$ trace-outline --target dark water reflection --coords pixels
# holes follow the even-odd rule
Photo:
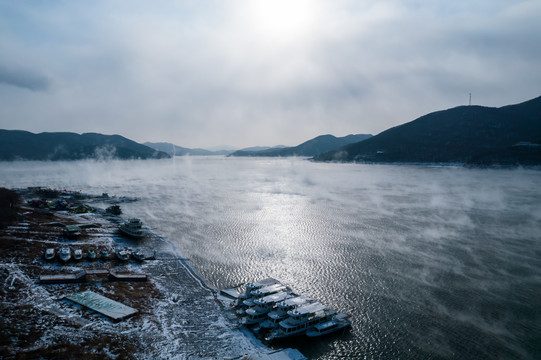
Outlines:
[[[353,315],[353,326],[348,332],[316,342],[297,339],[286,342],[314,359],[358,358],[364,359],[532,359],[541,357],[541,186],[541,173],[527,170],[504,171],[433,167],[317,164],[297,159],[178,158],[174,161],[134,162],[65,164],[59,175],[43,165],[39,178],[47,184],[120,195],[140,196],[141,202],[125,205],[126,215],[137,216],[177,244],[199,273],[212,285],[219,288],[270,276],[277,278],[337,309]],[[4,173],[6,179],[18,171],[7,169]]]

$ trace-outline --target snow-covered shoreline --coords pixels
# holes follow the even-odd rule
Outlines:
[[[217,291],[209,286],[186,261],[175,244],[148,229],[144,239],[134,241],[118,235],[117,228],[121,218],[100,212],[81,214],[42,211],[22,205],[18,210],[18,222],[0,230],[0,236],[4,248],[0,255],[0,292],[2,303],[3,340],[0,344],[0,356],[6,358],[50,356],[91,359],[96,358],[131,359],[230,359],[257,358],[272,351],[254,338],[237,327],[227,318],[223,306],[217,299]],[[44,248],[63,245],[86,248],[90,246],[112,250],[116,245],[156,250],[156,260],[119,262],[115,260],[91,262],[87,260],[64,265],[43,261]],[[65,273],[99,268],[147,274],[149,280],[144,283],[101,281],[73,284],[39,285],[37,280],[41,274]],[[100,315],[88,311],[65,300],[65,296],[84,290],[90,290],[140,310],[138,314],[120,323],[115,323]],[[90,223],[95,226],[86,230],[81,238],[74,240],[65,240],[59,227],[47,226],[55,222],[68,223]],[[23,190],[21,194],[24,200],[33,195]]]

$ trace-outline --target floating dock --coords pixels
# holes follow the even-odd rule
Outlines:
[[[112,281],[147,281],[147,275],[145,274],[125,273],[117,273],[113,271],[110,271],[109,276],[109,280]]]
[[[232,288],[227,288],[229,289],[224,289],[220,290],[220,293],[232,299],[238,299],[240,294],[236,289]]]
[[[71,283],[79,283],[86,282],[86,276],[87,272],[83,270],[76,273],[70,274],[66,274],[44,275],[40,275],[39,280],[40,284],[48,284]]]
[[[91,270],[86,270],[87,275],[88,275],[107,276],[108,275],[110,271],[106,269],[89,269]]]
[[[135,273],[118,273],[112,270],[102,269],[93,269],[91,270],[82,270],[76,273],[46,275],[39,275],[39,283],[44,284],[78,283],[100,281],[102,280],[99,278],[108,277],[108,281],[134,281],[138,282],[147,281],[149,277],[145,274]],[[91,276],[90,279],[86,276]]]

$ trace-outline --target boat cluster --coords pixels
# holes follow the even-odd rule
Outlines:
[[[51,210],[58,211],[66,210],[75,213],[80,214],[84,213],[95,212],[95,209],[85,204],[69,202],[65,199],[46,200],[42,199],[33,199],[28,201],[29,205],[35,208]]]
[[[347,314],[339,313],[323,304],[307,296],[296,294],[287,286],[272,278],[266,279],[246,284],[244,292],[238,293],[235,305],[236,315],[240,317],[240,323],[251,327],[254,333],[269,341],[289,337],[303,335],[310,337],[316,337],[329,334],[349,327],[351,323]]]
[[[45,250],[44,257],[46,261],[52,261],[57,258],[62,263],[67,263],[71,261],[80,261],[84,259],[91,261],[99,260],[106,261],[111,260],[115,258],[121,261],[128,261],[130,258],[139,261],[152,259],[156,256],[153,254],[149,254],[141,249],[133,250],[129,248],[124,248],[118,247],[112,253],[108,248],[103,248],[98,251],[94,248],[88,248],[85,252],[80,248],[72,248],[68,246],[63,246],[58,251],[54,248],[48,248]]]

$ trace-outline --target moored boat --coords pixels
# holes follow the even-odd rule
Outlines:
[[[130,219],[119,226],[119,230],[124,234],[131,237],[136,238],[141,238],[145,235],[142,229],[142,223],[140,219],[136,218],[130,218]]]
[[[78,248],[75,248],[73,252],[73,259],[77,261],[82,259],[83,255],[82,249]]]
[[[44,256],[45,260],[50,261],[54,259],[55,253],[55,249],[53,248],[47,248],[45,251]]]
[[[341,313],[337,314],[335,310],[309,297],[295,294],[291,288],[272,278],[269,278],[244,285],[244,292],[240,291],[243,285],[238,285],[234,287],[221,290],[221,294],[226,298],[233,299],[232,307],[236,309],[240,324],[249,325],[249,329],[258,337],[269,341],[296,336],[306,335],[311,338],[326,335],[351,326],[349,315]]]
[[[136,250],[132,252],[132,256],[135,260],[140,261],[142,261],[153,258],[153,256],[141,249],[136,249]]]
[[[251,291],[264,287],[276,284],[280,284],[281,283],[277,280],[273,278],[267,278],[265,279],[245,284],[245,290],[244,292],[240,292],[238,295],[236,306],[244,306],[243,301],[247,299],[252,297]]]
[[[71,258],[71,249],[68,247],[62,247],[59,252],[59,258],[63,263],[68,262]]]
[[[245,325],[249,325],[258,323],[266,319],[267,315],[274,307],[276,303],[284,300],[293,296],[287,292],[283,291],[274,294],[268,295],[264,297],[260,298],[254,300],[254,306],[249,308],[245,311],[246,316],[242,319],[241,323]]]
[[[94,248],[89,248],[87,251],[87,258],[89,261],[93,261],[96,260],[97,256],[96,252]]]
[[[319,302],[308,304],[289,311],[288,312],[289,317],[279,323],[279,326],[270,333],[266,338],[267,341],[295,336],[304,335],[306,331],[316,325],[327,321],[331,319],[335,312]]]
[[[243,301],[243,305],[247,307],[251,307],[255,305],[254,301],[260,298],[280,292],[287,291],[291,290],[285,285],[280,283],[262,287],[258,289],[253,290],[249,293],[252,296]]]
[[[105,261],[109,259],[109,252],[106,248],[102,248],[104,249],[101,249],[100,254],[100,258]]]
[[[118,259],[122,261],[126,261],[129,260],[130,256],[130,252],[128,249],[124,248],[117,248],[115,252]]]
[[[306,296],[300,295],[302,296],[295,296],[277,303],[275,308],[267,314],[267,319],[261,323],[261,329],[272,329],[278,327],[279,322],[286,319],[288,316],[287,312],[290,310],[315,301],[311,298]]]
[[[315,325],[311,328],[306,331],[306,336],[311,337],[317,337],[327,335],[333,333],[351,326],[351,322],[349,320],[349,315],[341,313],[333,316],[331,320],[320,323]]]
[[[122,213],[121,209],[119,205],[112,205],[106,208],[106,212],[115,215],[120,215]]]

